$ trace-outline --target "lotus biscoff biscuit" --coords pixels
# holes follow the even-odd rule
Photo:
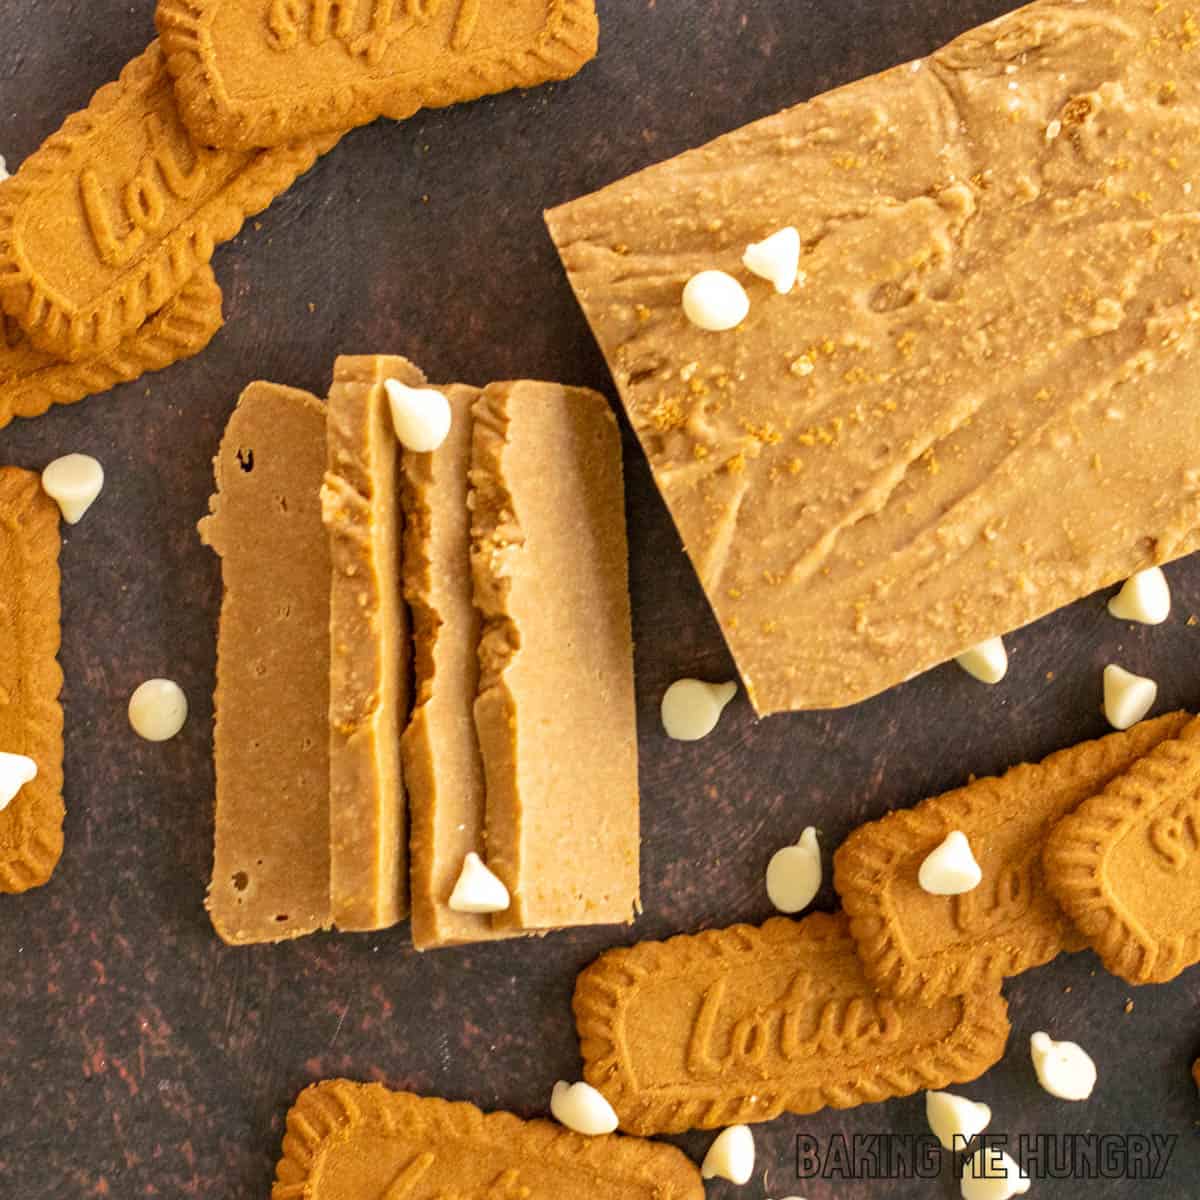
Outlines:
[[[1187,713],[1174,713],[1057,753],[1039,763],[1018,765],[1000,777],[982,779],[856,829],[834,855],[834,880],[868,977],[885,993],[928,1000],[1000,984],[1001,979],[1049,962],[1064,950],[1083,948],[1077,934],[1044,883],[1041,852],[1051,827],[1165,739],[1175,736],[1189,719]],[[933,895],[921,888],[917,874],[924,859],[954,830],[965,832],[982,872],[981,885],[959,896]]]
[[[100,88],[84,112],[73,114],[0,190],[0,305],[17,320],[37,347],[74,362],[116,347],[177,294],[213,254],[215,246],[236,236],[246,217],[263,209],[339,139],[337,133],[252,154],[195,146],[181,122],[161,50],[157,42],[124,68],[118,81]]]
[[[0,812],[0,892],[19,893],[48,882],[63,849],[63,717],[59,699],[63,678],[57,659],[60,643],[59,509],[44,491],[37,473],[5,466],[0,469],[0,750],[32,759],[38,771]]]
[[[1108,970],[1133,984],[1166,983],[1200,959],[1200,719],[1189,723],[1177,736],[1162,742],[1052,830],[1044,852],[1045,875],[1051,892],[1097,952]]]
[[[0,312],[0,429],[14,418],[39,416],[52,406],[71,404],[200,353],[222,326],[222,295],[210,267],[203,267],[176,297],[115,348],[76,363],[65,362],[33,346],[14,318]]]
[[[588,1137],[546,1120],[525,1121],[505,1112],[485,1114],[472,1105],[390,1091],[381,1085],[329,1080],[305,1089],[288,1115],[282,1153],[271,1200],[446,1200],[451,1196],[467,1200],[576,1200],[590,1196],[611,1200],[703,1200],[704,1192],[699,1170],[675,1147],[610,1134]]]
[[[160,0],[156,18],[184,118],[197,140],[209,145],[237,148],[272,145],[321,132],[345,130],[383,116],[404,119],[423,107],[442,107],[515,88],[568,78],[596,54],[598,31],[594,0],[453,0],[443,3],[383,0]]]
[[[771,1120],[783,1112],[810,1113],[825,1107],[845,1108],[973,1080],[1002,1057],[1009,1030],[1004,1000],[997,986],[981,986],[969,996],[945,997],[932,1005],[880,997],[863,972],[843,915],[816,914],[799,922],[777,917],[761,927],[741,926],[611,951],[579,975],[573,1003],[587,1080],[610,1100],[624,1129],[639,1135]]]

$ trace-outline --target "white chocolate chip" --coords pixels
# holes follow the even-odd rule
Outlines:
[[[737,684],[732,682],[717,684],[687,678],[676,681],[668,688],[661,701],[661,718],[666,734],[675,740],[692,741],[702,739],[714,729],[725,707],[737,693]]]
[[[1039,1031],[1033,1034],[1030,1040],[1031,1057],[1040,1084],[1051,1096],[1070,1101],[1081,1101],[1089,1098],[1096,1084],[1097,1070],[1094,1061],[1078,1044],[1067,1041],[1054,1041],[1047,1033]]]
[[[991,1122],[991,1111],[989,1106],[948,1092],[931,1091],[926,1093],[926,1117],[931,1130],[945,1149],[960,1151]]]
[[[810,826],[804,830],[798,843],[782,848],[773,855],[767,867],[766,886],[769,899],[778,911],[789,914],[801,911],[811,903],[822,883],[822,866],[819,845],[815,828]]]
[[[6,809],[24,785],[37,777],[37,765],[32,759],[24,755],[0,752],[0,811]]]
[[[750,306],[749,297],[740,283],[727,273],[717,270],[705,270],[689,279],[683,290],[682,303],[685,315],[694,324],[705,331],[718,332],[730,330],[741,324],[748,314]]]
[[[742,259],[744,266],[754,274],[771,282],[778,294],[786,294],[791,291],[797,281],[801,248],[800,234],[796,228],[789,226],[777,231],[762,241],[748,245]]]
[[[956,830],[947,835],[943,842],[926,857],[919,868],[918,881],[921,888],[928,893],[936,895],[959,895],[973,890],[981,882],[982,872],[974,857],[966,834]]]
[[[0,156],[0,184],[11,177],[7,169],[4,157]]]
[[[44,490],[58,505],[65,521],[73,526],[83,517],[101,492],[104,482],[104,471],[99,461],[88,455],[74,453],[56,459],[47,466],[42,473],[42,485]]]
[[[1140,571],[1128,579],[1120,590],[1108,603],[1108,611],[1114,618],[1150,625],[1162,624],[1170,614],[1171,601],[1169,585],[1161,568],[1156,566]]]
[[[469,852],[465,857],[461,871],[448,902],[452,910],[465,913],[492,913],[506,911],[511,904],[510,895],[505,885],[483,862],[477,853]]]
[[[1116,730],[1126,730],[1143,719],[1154,705],[1157,695],[1157,685],[1154,680],[1136,675],[1115,664],[1109,664],[1104,668],[1103,679],[1104,709],[1107,720]]]
[[[977,1151],[964,1167],[960,1187],[963,1200],[1009,1200],[1013,1196],[1025,1194],[1030,1190],[1031,1182],[1011,1156],[996,1146],[986,1146]]]
[[[1001,681],[1006,675],[1008,663],[1006,650],[1001,637],[994,637],[980,643],[958,656],[955,661],[968,673],[976,679],[987,684],[995,684]]]
[[[445,441],[451,426],[451,410],[445,395],[435,389],[410,387],[395,379],[388,378],[384,383],[389,401],[394,429],[399,442],[409,451],[423,453],[434,451]]]
[[[746,1125],[735,1125],[723,1130],[711,1144],[701,1166],[701,1174],[704,1179],[720,1177],[739,1185],[747,1183],[753,1174],[755,1158],[755,1148],[752,1133]]]
[[[550,1105],[553,1116],[562,1124],[575,1132],[590,1136],[608,1134],[617,1130],[618,1118],[610,1103],[597,1089],[584,1082],[570,1083],[558,1080],[553,1087]]]
[[[163,678],[153,678],[142,683],[131,695],[128,706],[128,717],[134,732],[147,741],[159,742],[171,739],[181,731],[188,714],[188,704],[186,696],[178,684],[171,680]]]

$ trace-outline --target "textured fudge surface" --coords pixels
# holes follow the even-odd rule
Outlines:
[[[452,410],[452,422],[447,440],[431,454],[403,453],[405,525],[403,566],[405,595],[412,611],[416,704],[401,744],[411,815],[411,891],[413,944],[420,948],[490,939],[498,933],[487,915],[456,912],[447,903],[468,852],[475,851],[486,859],[484,771],[472,712],[480,678],[478,654],[481,624],[473,599],[470,554],[469,474],[472,439],[472,407],[480,390],[456,384],[443,389]]]
[[[409,703],[409,624],[400,584],[399,451],[383,381],[391,377],[414,387],[425,382],[422,373],[404,358],[387,356],[339,357],[328,402],[328,458],[321,498],[324,523],[329,534],[332,575],[330,598],[330,889],[333,922],[339,929],[365,931],[390,927],[407,914],[407,872],[405,799],[398,744]]]
[[[636,722],[621,448],[617,425],[605,399],[596,393],[543,382],[490,384],[475,404],[471,472],[473,503],[471,554],[475,601],[484,622],[479,646],[480,680],[474,715],[486,778],[488,864],[510,889],[511,907],[493,918],[498,927],[540,929],[631,921],[639,898],[639,817]]]
[[[1144,567],[1194,550],[1200,521],[1200,477],[1192,450],[1200,429],[1195,401],[1197,217],[1190,181],[1200,163],[1195,127],[1200,109],[1200,27],[1180,6],[1140,0],[1052,3],[1046,0],[965,34],[937,53],[801,104],[550,212],[550,229],[758,712],[849,705]],[[746,284],[752,310],[735,332],[704,333],[683,317],[680,290],[694,272],[722,268]],[[786,296],[741,267],[745,246],[791,224],[800,233],[802,281]]]
[[[258,381],[244,390],[227,426],[214,465],[216,485],[208,516],[200,522],[201,539],[221,557],[224,590],[218,636],[214,744],[216,791],[214,866],[206,905],[219,936],[233,944],[281,940],[305,934],[329,925],[329,647],[330,555],[318,497],[326,464],[325,405],[310,393]]]

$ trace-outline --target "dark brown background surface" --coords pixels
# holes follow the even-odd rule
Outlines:
[[[1101,666],[1112,658],[1160,680],[1160,709],[1200,703],[1200,630],[1185,623],[1200,607],[1200,561],[1169,568],[1176,606],[1166,627],[1133,629],[1109,618],[1097,596],[1012,637],[1008,680],[989,690],[950,665],[851,711],[755,720],[740,697],[710,740],[687,746],[666,741],[656,719],[661,691],[677,675],[729,676],[732,666],[639,452],[627,441],[642,762],[645,914],[634,930],[597,930],[417,957],[403,928],[378,936],[314,937],[274,948],[227,949],[214,936],[202,908],[211,842],[210,730],[219,565],[193,532],[210,494],[210,460],[239,389],[258,376],[323,392],[337,352],[404,352],[439,380],[539,376],[612,389],[541,223],[540,210],[839,83],[924,52],[1013,5],[993,0],[601,0],[602,56],[571,83],[356,132],[215,258],[229,325],[201,358],[75,407],[0,431],[0,459],[35,468],[70,450],[96,454],[109,479],[99,503],[63,544],[65,704],[67,723],[67,852],[51,886],[24,897],[0,897],[0,1197],[33,1200],[99,1196],[266,1200],[286,1107],[302,1086],[341,1073],[530,1114],[545,1113],[552,1082],[580,1071],[568,1005],[575,972],[609,944],[769,916],[762,871],[773,850],[815,822],[828,852],[863,819],[1106,730],[1099,708]],[[1014,1032],[1008,1059],[966,1092],[993,1105],[995,1131],[1177,1133],[1180,1141],[1165,1181],[1034,1184],[1037,1197],[1194,1196],[1200,1187],[1200,1106],[1187,1067],[1200,1050],[1200,969],[1165,987],[1130,990],[1085,953],[1008,983]],[[152,37],[151,0],[0,0],[0,151],[14,167]],[[922,1099],[780,1121],[757,1129],[758,1166],[746,1200],[799,1193],[810,1200],[957,1195],[955,1183],[795,1181],[794,1135],[924,1131]],[[1027,1035],[1039,1027],[1081,1041],[1099,1062],[1100,1086],[1089,1104],[1065,1105],[1038,1089],[1028,1058]],[[162,746],[139,742],[126,724],[125,701],[138,681],[162,673],[180,680],[193,706],[184,735]],[[709,1134],[679,1140],[699,1157]]]

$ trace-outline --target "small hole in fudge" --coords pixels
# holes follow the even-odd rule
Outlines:
[[[235,889],[240,892],[245,891],[249,883],[249,875],[244,871],[239,871],[233,875],[232,882]]]
[[[289,511],[287,499],[283,496],[277,496],[277,504],[281,512],[286,513]]]
[[[242,471],[248,473],[252,472],[254,467],[254,454],[252,449],[238,449],[236,456]]]
[[[281,923],[288,921],[289,918],[287,914],[283,914],[279,915],[276,915],[275,920],[276,922]]]

